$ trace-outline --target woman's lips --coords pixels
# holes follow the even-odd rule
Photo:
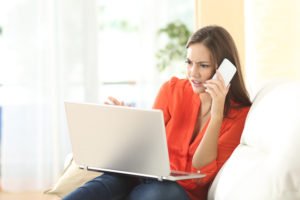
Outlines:
[[[193,80],[191,81],[194,87],[203,87],[203,83],[200,81]]]

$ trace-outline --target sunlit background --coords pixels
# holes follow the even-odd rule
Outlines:
[[[222,24],[233,36],[238,46],[243,65],[246,82],[252,98],[265,83],[274,79],[300,79],[300,69],[298,61],[300,54],[300,24],[300,2],[296,0],[281,1],[277,0],[231,0],[227,1],[209,0],[151,0],[146,1],[134,0],[123,1],[119,0],[0,0],[0,148],[0,176],[2,188],[9,191],[34,190],[46,188],[54,182],[62,171],[66,155],[71,152],[65,118],[63,101],[72,101],[102,103],[109,96],[114,96],[132,106],[150,108],[160,85],[173,75],[184,77],[184,56],[179,52],[184,52],[184,46],[176,43],[177,38],[170,38],[163,30],[172,30],[172,24],[178,31],[182,26],[192,32],[198,28],[208,24]],[[179,51],[178,55],[166,48],[164,54],[158,54],[169,44],[175,45],[170,49]],[[179,33],[177,37],[185,37]]]
[[[168,39],[163,33],[159,35],[158,31],[171,23],[183,23],[190,30],[194,29],[194,1],[166,0],[155,0],[147,1],[131,0],[127,1],[113,0],[15,0],[13,1],[1,1],[0,8],[0,25],[1,29],[0,42],[1,67],[0,76],[1,89],[0,94],[0,104],[2,109],[1,144],[1,179],[3,188],[9,190],[23,190],[35,188],[44,188],[52,183],[62,171],[64,160],[67,154],[71,152],[66,125],[63,101],[103,103],[107,96],[115,96],[129,105],[150,108],[161,83],[169,76],[170,69],[161,72],[157,66],[156,54]],[[177,61],[184,70],[184,56]]]

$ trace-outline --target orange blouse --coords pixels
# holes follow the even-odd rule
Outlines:
[[[222,124],[219,137],[218,146],[218,155],[216,160],[198,170],[192,166],[192,158],[207,128],[208,122],[198,134],[193,141],[191,141],[201,103],[201,100],[197,94],[193,92],[192,88],[188,80],[174,77],[162,86],[155,101],[153,108],[162,110],[164,114],[164,122],[165,122],[169,153],[171,169],[190,172],[196,172],[199,170],[206,175],[205,178],[180,181],[177,182],[186,190],[191,200],[206,200],[208,189],[210,185],[217,173],[239,143],[244,124],[249,108],[250,107],[245,107],[238,109],[231,109],[228,114],[228,117],[224,118]]]

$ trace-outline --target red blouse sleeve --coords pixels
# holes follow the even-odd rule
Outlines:
[[[164,123],[167,124],[167,123],[171,117],[169,108],[170,102],[168,101],[171,101],[170,96],[170,90],[172,89],[172,85],[174,85],[174,78],[169,81],[165,82],[161,87],[159,91],[157,96],[156,97],[153,107],[155,109],[159,109],[163,111],[164,119]]]

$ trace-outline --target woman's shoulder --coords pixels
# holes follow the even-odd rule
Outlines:
[[[171,89],[174,90],[174,89],[178,90],[182,90],[189,89],[190,87],[189,81],[186,79],[179,78],[174,76],[175,77],[171,77],[165,84],[166,85]]]
[[[245,117],[248,113],[250,109],[250,106],[245,106],[241,107],[238,109],[240,114],[241,115],[245,115]]]
[[[168,97],[169,101],[169,102],[174,100],[175,98],[176,100],[183,99],[190,99],[187,97],[192,96],[193,92],[193,91],[189,82],[187,79],[183,79],[176,77],[172,77],[162,85],[161,90],[161,94],[165,94]],[[184,97],[186,98],[183,98]]]
[[[231,101],[231,108],[228,113],[228,118],[246,118],[246,116],[247,116],[250,109],[250,106],[245,106],[233,101]]]
[[[228,116],[230,118],[246,118],[247,115],[250,109],[250,106],[235,106],[229,111]],[[236,105],[238,104],[233,103]]]

